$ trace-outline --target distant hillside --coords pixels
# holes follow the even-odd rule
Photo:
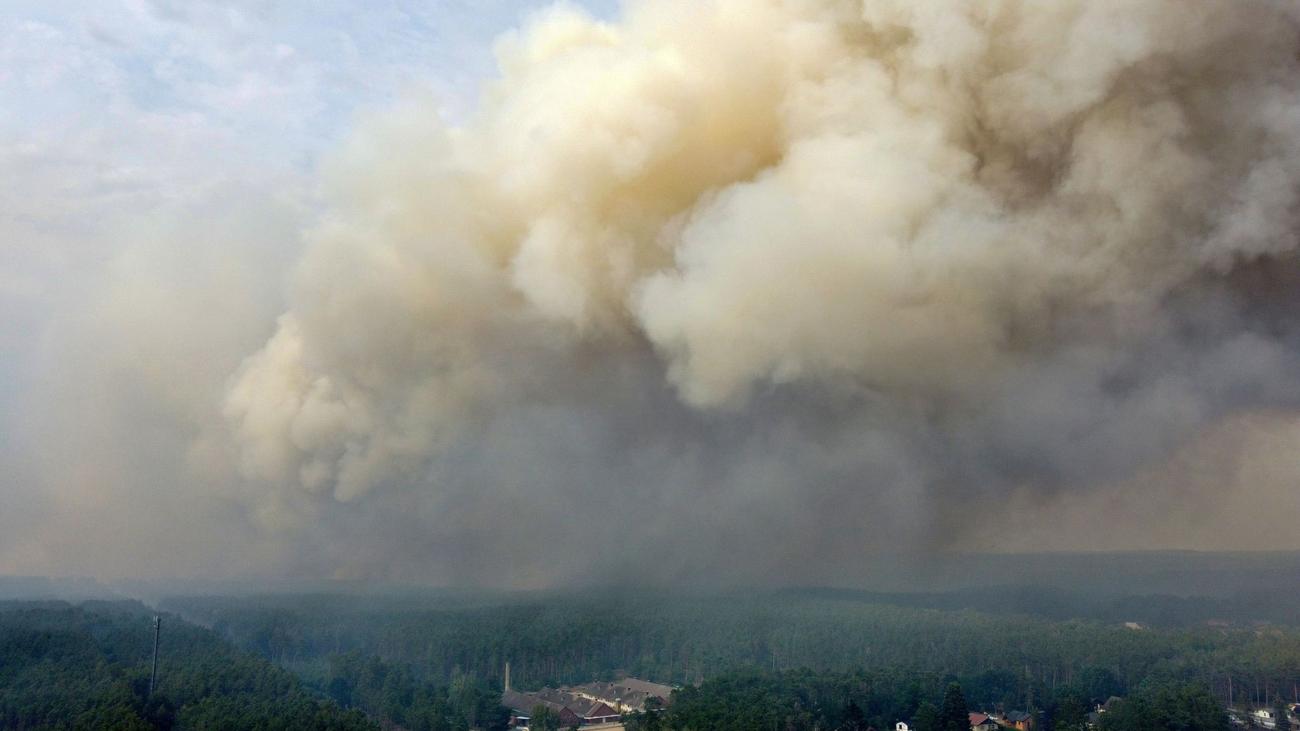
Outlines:
[[[884,555],[866,556],[858,575],[842,582],[842,587],[884,592],[938,592],[1010,585],[1045,587],[1098,596],[1151,595],[1226,597],[1280,587],[1300,586],[1300,552],[1228,552],[1152,551],[1126,552],[990,554]]]
[[[60,578],[36,576],[0,576],[0,601],[25,600],[48,600],[81,601],[96,599],[128,599],[130,594],[88,577],[76,577]]]
[[[1101,597],[1140,595],[1225,598],[1268,591],[1277,586],[1300,586],[1300,552],[1229,552],[1151,551],[1129,552],[978,554],[865,554],[859,566],[833,585],[842,588],[891,593],[950,592],[994,586],[1031,586]],[[148,601],[177,596],[315,595],[364,603],[367,597],[405,597],[415,604],[430,602],[469,604],[497,601],[508,592],[388,584],[381,582],[314,580],[276,580],[132,579],[102,583],[89,579],[47,579],[39,577],[0,577],[0,599],[33,598],[58,598],[69,599],[131,597]],[[788,586],[779,588],[805,586],[796,572],[791,573]],[[695,589],[714,589],[716,584],[694,585]],[[679,585],[676,590],[693,588]]]
[[[332,731],[378,728],[358,712],[344,711],[331,702],[313,698],[293,675],[247,652],[237,650],[210,631],[186,623],[172,615],[164,615],[158,688],[151,698],[148,694],[152,640],[152,612],[139,603],[91,601],[78,605],[57,601],[39,602],[0,602],[0,729],[106,729],[131,731],[145,729],[321,729]]]
[[[1190,627],[1196,625],[1250,627],[1265,625],[1300,627],[1300,604],[1284,600],[1290,590],[1274,585],[1263,585],[1250,591],[1230,596],[1181,596],[1166,594],[1138,594],[1122,595],[1071,590],[1047,586],[1011,585],[990,585],[980,587],[941,592],[876,592],[850,589],[816,588],[783,590],[780,594],[939,610],[977,610],[992,614],[1017,614],[1055,620],[1089,620],[1115,624],[1134,622],[1145,626],[1164,628]]]

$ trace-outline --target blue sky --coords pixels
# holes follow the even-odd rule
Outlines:
[[[300,203],[311,200],[313,167],[345,136],[357,114],[388,105],[412,92],[433,93],[452,122],[471,113],[479,85],[494,74],[493,40],[550,3],[540,0],[434,0],[422,2],[323,0],[280,2],[249,0],[7,0],[0,11],[0,408],[39,377],[31,358],[51,320],[84,307],[82,300],[131,241],[120,234],[168,210],[193,210],[232,188]],[[580,5],[602,18],[617,14],[617,0],[587,0]]]
[[[231,310],[228,336],[260,318],[269,329],[291,263],[316,212],[316,168],[346,137],[359,115],[382,109],[411,94],[433,94],[445,118],[453,122],[471,113],[481,84],[495,74],[493,41],[551,3],[545,0],[309,1],[219,0],[6,0],[0,4],[0,534],[32,533],[28,549],[0,546],[0,568],[59,564],[47,524],[56,505],[68,506],[73,536],[88,529],[75,507],[108,499],[113,489],[84,474],[61,473],[95,443],[104,443],[101,466],[121,456],[110,433],[121,427],[96,420],[124,409],[147,414],[158,405],[136,404],[141,380],[156,368],[229,368],[210,357],[231,341],[187,330],[186,311],[159,312],[230,276],[220,300],[197,306]],[[585,0],[581,5],[599,18],[617,15],[617,0]],[[120,337],[131,332],[145,333],[169,349],[150,351],[148,341]]]

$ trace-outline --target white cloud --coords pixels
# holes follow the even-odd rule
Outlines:
[[[179,329],[165,311],[178,303],[176,288],[190,286],[207,294],[187,301],[220,308],[219,287],[259,288],[232,294],[249,306],[231,315],[245,325],[278,298],[286,267],[299,242],[287,214],[305,226],[312,215],[318,157],[337,146],[359,111],[384,107],[414,88],[432,93],[446,115],[463,115],[471,108],[477,83],[493,72],[491,40],[543,3],[453,0],[411,7],[399,2],[174,2],[170,0],[15,0],[0,10],[0,435],[30,434],[29,415],[47,408],[31,399],[65,382],[49,359],[148,358],[138,343],[98,343],[105,351],[51,354],[51,349],[98,318],[125,316],[131,297],[153,310],[143,325],[155,336],[193,345],[192,360],[148,364],[149,368],[222,367],[202,360],[203,345]],[[77,496],[93,485],[63,473],[58,487],[32,465],[32,452],[6,436],[0,460],[0,533],[33,520],[32,511],[60,489]],[[48,546],[20,548],[0,545],[0,571],[7,555],[58,564]],[[226,220],[258,207],[266,209],[245,220],[272,222],[267,232],[240,232]],[[230,268],[233,252],[253,245],[261,250],[244,259],[262,268],[255,273]],[[86,410],[104,406],[87,400]]]

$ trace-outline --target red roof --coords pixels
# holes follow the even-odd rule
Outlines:
[[[985,723],[989,721],[989,717],[987,714],[974,712],[968,713],[969,719],[969,724],[972,726],[977,726]]]

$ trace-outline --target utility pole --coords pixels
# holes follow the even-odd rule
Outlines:
[[[152,666],[149,688],[149,697],[152,697],[156,686],[158,664],[159,644],[161,621],[160,615],[155,615],[153,623],[154,631],[154,636]]]

